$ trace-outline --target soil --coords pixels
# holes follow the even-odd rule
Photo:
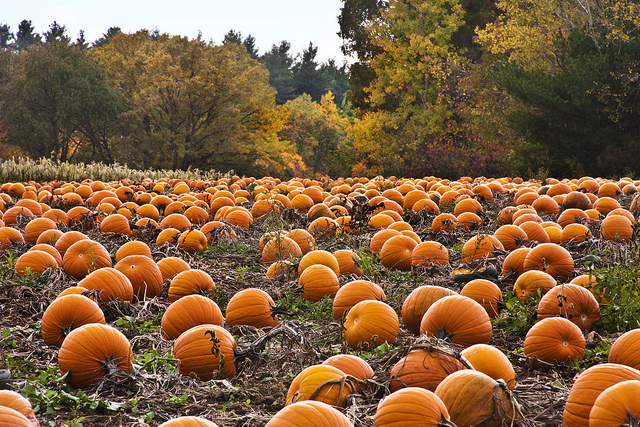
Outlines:
[[[4,268],[0,284],[0,354],[0,368],[10,368],[13,377],[3,387],[24,391],[25,385],[35,385],[36,391],[31,399],[41,425],[156,426],[169,419],[186,415],[202,416],[222,426],[264,426],[272,416],[284,406],[287,389],[295,376],[303,369],[339,352],[360,354],[377,373],[364,390],[348,397],[344,413],[357,426],[372,426],[377,404],[389,391],[389,368],[414,345],[426,343],[455,352],[459,350],[447,343],[414,336],[401,326],[396,342],[386,351],[357,352],[349,349],[341,338],[341,323],[332,320],[330,305],[319,311],[325,317],[315,318],[308,311],[280,316],[280,325],[269,331],[246,327],[228,329],[237,339],[238,373],[232,380],[213,380],[205,382],[179,375],[171,353],[172,343],[162,337],[158,322],[169,304],[167,298],[168,280],[162,297],[135,303],[110,303],[103,307],[107,323],[114,325],[128,337],[137,360],[134,372],[127,375],[108,375],[88,389],[79,391],[69,388],[60,377],[57,366],[58,349],[45,346],[38,328],[43,313],[59,292],[78,282],[60,270],[45,273],[42,277],[27,280],[15,277],[11,269]],[[181,256],[193,267],[208,271],[216,283],[216,301],[223,310],[228,298],[241,289],[255,287],[265,290],[278,303],[295,291],[297,281],[284,278],[269,280],[257,248],[260,235],[273,228],[274,218],[258,218],[248,230],[233,228],[238,237],[238,243],[220,242],[217,247],[231,247],[231,251],[208,251],[194,256],[169,245],[155,249],[155,261],[167,256]],[[494,328],[491,343],[507,354],[517,372],[514,394],[524,416],[519,426],[560,426],[565,401],[577,374],[586,367],[605,362],[604,358],[595,357],[584,363],[535,367],[522,353],[524,337]],[[446,245],[453,255],[450,266],[419,270],[401,276],[377,265],[370,276],[362,277],[380,284],[389,296],[389,302],[399,314],[403,298],[414,288],[423,284],[438,284],[458,291],[462,285],[450,279],[451,270],[459,265],[460,242],[478,233],[493,233],[496,229],[495,217],[501,208],[513,202],[505,195],[484,204],[486,216],[482,225],[476,230],[432,233],[429,227],[432,217],[425,215],[410,215],[407,219],[422,240],[436,240]],[[360,234],[317,240],[319,247],[331,251],[348,246],[355,250],[366,248],[374,231],[368,230]],[[129,237],[103,235],[95,227],[84,232],[104,244],[112,255]],[[281,218],[284,228],[307,227],[306,217],[294,211],[285,211]],[[596,245],[609,245],[594,238],[589,244],[569,248],[578,261]],[[20,245],[3,254],[2,263],[28,250],[28,245]],[[615,335],[590,338],[588,346],[595,347],[601,339],[613,343]],[[138,237],[152,244],[156,232],[142,230]],[[357,276],[347,275],[340,278],[341,284],[354,280]],[[584,265],[576,261],[576,276],[585,271]],[[497,281],[504,290],[512,287],[513,282]],[[46,390],[54,390],[56,395],[47,401]],[[94,408],[89,407],[88,400],[100,401]]]

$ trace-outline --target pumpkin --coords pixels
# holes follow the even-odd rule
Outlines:
[[[182,259],[177,257],[167,257],[158,261],[157,264],[161,272],[162,276],[164,280],[171,279],[180,272],[185,271],[191,269],[188,263]]]
[[[120,261],[127,256],[132,255],[143,255],[153,259],[151,251],[148,245],[141,241],[129,241],[123,245],[118,249],[116,253],[115,258],[116,263]]]
[[[435,232],[446,231],[450,231],[456,228],[458,224],[457,219],[453,214],[447,213],[441,213],[436,216],[433,221],[431,227],[431,231],[435,233]]]
[[[168,298],[170,302],[174,302],[187,295],[198,294],[209,297],[215,293],[215,283],[209,274],[203,270],[197,269],[190,269],[181,272],[174,276],[170,284],[168,292]]]
[[[597,398],[593,405],[589,414],[589,427],[613,427],[625,425],[637,425],[640,420],[640,401],[638,397],[640,394],[640,380],[630,380],[620,382],[604,390]]]
[[[640,371],[627,366],[613,363],[601,363],[586,369],[579,375],[573,384],[566,400],[565,407],[563,413],[563,427],[584,427],[589,426],[589,416],[593,406],[599,395],[608,388],[618,383],[629,380],[640,380]],[[637,394],[631,397],[637,399]]]
[[[322,364],[332,366],[339,369],[346,374],[363,381],[372,378],[375,374],[375,373],[369,364],[363,358],[350,354],[337,354],[325,360]],[[354,386],[355,389],[361,389],[360,385],[356,383]]]
[[[24,237],[26,242],[31,244],[35,244],[42,233],[47,230],[52,230],[57,229],[57,225],[53,220],[46,218],[35,218],[28,223],[25,227],[24,232]]]
[[[374,427],[387,427],[391,426],[396,427],[439,427],[456,426],[450,422],[448,410],[440,398],[431,391],[416,387],[409,387],[397,391],[387,396],[379,402],[376,411],[374,421]]]
[[[640,367],[640,329],[633,329],[626,332],[615,340],[610,349],[607,362],[625,365],[637,369]]]
[[[593,209],[597,210],[601,215],[606,215],[610,212],[621,207],[619,203],[616,199],[609,197],[599,197],[593,204]]]
[[[208,244],[206,235],[199,230],[195,229],[185,231],[179,236],[177,244],[179,248],[191,253],[196,252],[201,252],[207,248]]]
[[[620,215],[614,215],[612,216],[608,216],[600,223],[600,232],[604,239],[619,242],[629,242],[633,233],[632,223],[626,216]]]
[[[21,276],[40,274],[48,269],[55,269],[60,266],[54,256],[47,252],[40,250],[29,250],[20,256],[16,261],[14,269],[17,274]]]
[[[81,240],[87,240],[90,238],[83,233],[76,231],[68,231],[58,238],[55,243],[55,247],[59,252],[63,258],[68,248],[75,243]]]
[[[379,255],[383,266],[390,269],[394,269],[402,271],[407,271],[411,269],[412,261],[412,254],[413,250],[417,244],[415,240],[408,236],[401,234],[399,235],[393,236],[386,240],[380,250]]]
[[[485,344],[477,344],[461,350],[461,354],[475,370],[485,373],[496,381],[502,379],[510,390],[514,390],[516,382],[514,369],[511,363],[505,354],[497,348],[493,346]]]
[[[159,425],[159,427],[218,427],[218,425],[210,421],[200,417],[192,416],[183,416],[168,421]]]
[[[81,280],[77,285],[81,287],[99,292],[99,297],[102,302],[108,302],[116,300],[132,302],[134,294],[133,287],[128,277],[121,272],[111,267],[105,267],[92,272]]]
[[[553,287],[542,297],[538,305],[537,312],[537,320],[555,316],[560,316],[565,318],[576,324],[582,331],[587,332],[591,330],[593,322],[599,320],[601,316],[598,302],[592,293],[583,287],[573,284],[562,284]]]
[[[367,224],[368,227],[378,230],[389,228],[396,220],[390,216],[384,213],[378,213],[371,218]]]
[[[282,277],[286,279],[293,278],[297,278],[297,268],[291,261],[285,260],[281,260],[273,263],[269,266],[266,273],[266,277],[270,279],[277,279]]]
[[[3,215],[2,219],[4,223],[8,226],[13,224],[17,222],[19,217],[33,218],[35,216],[29,208],[23,207],[19,207],[15,204],[14,206],[6,210]]]
[[[293,229],[286,235],[297,243],[300,248],[303,255],[318,248],[313,236],[307,230],[303,229]]]
[[[531,249],[525,258],[524,263],[524,271],[535,270],[539,270],[545,272],[554,277],[569,279],[573,273],[574,269],[574,262],[569,252],[559,245],[551,243],[543,243]]]
[[[582,224],[576,223],[572,223],[564,227],[561,234],[561,244],[564,246],[570,243],[580,243],[590,239],[592,236],[591,232],[588,227]]]
[[[138,300],[143,300],[147,298],[153,298],[161,295],[163,288],[163,278],[159,268],[154,260],[144,255],[130,255],[117,262],[114,268],[126,275],[129,279],[133,287],[134,294]]]
[[[514,425],[521,419],[521,415],[517,412],[513,397],[507,387],[481,372],[473,370],[460,370],[451,374],[441,382],[435,390],[435,394],[440,398],[447,408],[452,422],[458,426],[473,426],[500,427],[504,425]]]
[[[232,296],[227,305],[226,310],[226,323],[228,326],[239,325],[247,325],[259,328],[271,328],[276,326],[278,322],[278,317],[273,312],[275,304],[271,296],[261,289],[253,288],[249,288],[238,292]]]
[[[386,294],[380,286],[372,282],[364,280],[357,280],[344,284],[336,293],[333,302],[333,318],[337,320],[341,319],[347,311],[351,309],[356,304],[364,300],[373,300],[386,301]]]
[[[281,260],[301,256],[302,252],[298,244],[292,239],[288,237],[279,235],[266,242],[262,251],[262,260],[266,265]]]
[[[21,413],[14,409],[0,405],[0,425],[8,427],[35,427],[31,420]]]
[[[425,241],[419,243],[413,248],[411,265],[418,266],[427,266],[431,264],[441,265],[445,265],[449,263],[449,253],[446,247],[440,243],[435,241]]]
[[[363,273],[360,267],[360,257],[355,252],[350,249],[342,249],[334,252],[333,254],[338,262],[340,271],[340,275],[349,274],[353,274],[359,276]]]
[[[340,267],[338,261],[333,254],[327,251],[323,250],[312,250],[303,256],[299,263],[298,270],[298,274],[300,275],[309,267],[313,265],[324,265],[332,269],[336,276],[340,276]]]
[[[517,212],[518,208],[514,206],[508,206],[504,208],[498,213],[498,214],[496,218],[498,226],[504,225],[507,224],[512,224],[513,218],[513,214]]]
[[[334,270],[323,264],[315,264],[306,268],[299,277],[298,282],[302,297],[309,301],[316,302],[321,300],[326,296],[333,298],[340,288],[338,278]]]
[[[225,320],[219,307],[214,301],[201,295],[193,294],[195,295],[188,295],[174,302],[168,307],[163,316],[161,322],[162,333],[165,338],[171,340],[177,339],[182,333],[195,326],[203,324],[213,324],[222,326]]]
[[[504,306],[501,289],[493,282],[485,279],[475,279],[468,282],[460,291],[460,295],[471,298],[478,303],[485,309],[491,320],[500,316],[500,312]]]
[[[506,224],[498,228],[494,234],[494,237],[500,241],[503,246],[505,250],[512,251],[523,245],[527,240],[527,235],[522,228],[512,224]]]
[[[420,333],[446,340],[466,347],[474,344],[483,343],[488,344],[492,334],[492,328],[489,316],[482,306],[470,298],[459,295],[453,295],[444,297],[434,302],[425,313],[420,324]]]
[[[526,301],[531,296],[537,296],[539,291],[541,296],[556,286],[557,282],[551,275],[542,271],[536,270],[531,270],[523,273],[519,276],[514,284],[514,294],[522,301]]]
[[[582,192],[578,191],[572,191],[565,196],[562,203],[564,210],[573,209],[586,210],[591,208],[592,204],[588,196]]]
[[[395,342],[399,329],[399,320],[395,311],[387,304],[383,302],[375,300],[364,300],[354,305],[348,312],[344,324],[344,337],[347,343],[352,349],[377,347],[385,342],[392,344]]]
[[[527,235],[527,240],[533,241],[541,243],[549,243],[550,239],[548,235],[540,223],[533,221],[527,221],[517,226],[519,226]]]
[[[579,327],[567,319],[559,317],[550,317],[542,320],[537,323],[527,332],[524,342],[524,352],[526,357],[534,357],[539,360],[549,363],[566,363],[575,360],[580,360],[583,358],[586,344],[585,339]]]
[[[482,215],[483,211],[482,205],[475,199],[468,198],[470,199],[464,199],[457,202],[454,208],[453,214],[457,217],[461,214],[466,212],[473,213],[477,215]]]
[[[49,229],[51,230],[46,230],[41,233],[36,242],[36,244],[47,244],[55,248],[56,241],[65,233],[63,231],[56,229]]]
[[[404,300],[402,307],[401,315],[404,326],[412,333],[418,335],[420,334],[420,324],[424,314],[435,301],[446,296],[456,295],[455,291],[440,286],[422,285],[411,292]]]
[[[39,427],[40,425],[36,417],[30,401],[25,398],[20,394],[11,390],[0,390],[0,408],[4,407],[12,409],[25,416],[30,422],[33,427]],[[0,419],[3,423],[9,421],[3,416],[7,414],[1,414]]]
[[[188,218],[182,214],[177,213],[173,213],[164,217],[158,226],[163,229],[169,229],[173,228],[181,232],[185,231],[191,228],[192,225]]]
[[[72,330],[85,324],[92,323],[100,323],[105,324],[105,318],[103,313],[98,304],[85,296],[76,294],[56,298],[49,306],[48,306],[43,315],[41,324],[43,341],[49,346],[60,347],[68,333]]]
[[[181,231],[173,227],[169,227],[162,230],[158,235],[155,242],[155,246],[162,246],[165,244],[169,244],[173,245],[176,244],[181,234]]]
[[[467,368],[457,359],[451,356],[438,351],[434,351],[426,349],[417,349],[410,352],[402,358],[391,368],[390,373],[391,377],[390,386],[391,391],[394,392],[405,387],[417,387],[428,390],[434,391],[440,382],[446,378],[450,373]]]
[[[428,198],[424,198],[426,199],[421,199],[417,201],[413,205],[411,209],[414,212],[419,213],[423,212],[429,215],[436,215],[436,216],[440,214],[440,210],[437,203],[432,200]]]
[[[463,246],[461,256],[461,263],[467,263],[487,257],[493,257],[497,255],[497,250],[503,250],[504,248],[501,242],[495,237],[493,235],[479,234],[469,239]]]
[[[248,229],[253,223],[253,218],[250,212],[246,208],[238,207],[230,208],[228,212],[224,217],[224,220],[231,225],[240,227],[244,229]]]
[[[538,215],[557,215],[560,209],[559,205],[553,198],[543,195],[538,198],[532,202],[531,206],[534,208]]]
[[[94,240],[83,239],[74,243],[64,252],[63,259],[63,267],[66,273],[77,279],[81,279],[93,271],[102,268],[112,266],[110,255],[104,246]]]
[[[353,427],[353,425],[346,416],[328,404],[318,401],[305,401],[296,402],[286,406],[275,414],[273,418],[265,425],[268,427],[307,427],[312,419],[314,427]]]
[[[202,381],[207,381],[214,378],[223,379],[229,379],[234,377],[236,373],[234,354],[236,344],[232,335],[222,327],[214,324],[202,324],[191,328],[181,334],[175,341],[173,347],[173,355],[180,361],[179,370],[181,375],[189,376],[193,375]]]
[[[209,221],[209,214],[206,210],[201,207],[197,206],[189,206],[184,210],[183,215],[194,225],[200,226]]]
[[[132,233],[128,219],[123,215],[118,213],[114,213],[107,216],[100,224],[100,230],[102,233],[119,234],[130,236]]]
[[[110,326],[97,323],[89,323],[72,330],[64,340],[58,354],[58,363],[62,376],[68,373],[67,382],[74,388],[83,389],[98,381],[106,374],[113,374],[120,375],[125,374],[133,370],[133,356],[128,339],[118,330]]]
[[[332,366],[326,365],[313,365],[304,369],[295,377],[290,386],[287,393],[285,406],[293,403],[308,400],[316,400],[338,407],[344,407],[345,398],[353,391],[352,382],[347,379],[344,372]]]

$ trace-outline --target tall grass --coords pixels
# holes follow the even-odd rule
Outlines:
[[[153,180],[161,178],[180,179],[215,180],[229,176],[231,172],[225,174],[215,170],[203,171],[196,169],[190,169],[186,171],[178,170],[156,170],[152,169],[142,170],[133,169],[119,164],[108,165],[101,163],[58,163],[42,158],[38,160],[20,157],[8,159],[0,163],[0,182],[15,182],[34,181],[39,182],[60,180],[69,182],[87,179],[106,181],[116,181],[124,179],[128,179],[138,182],[146,178]]]

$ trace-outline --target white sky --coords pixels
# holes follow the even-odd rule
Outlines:
[[[53,20],[66,27],[67,35],[75,41],[81,28],[85,33],[85,39],[91,43],[101,36],[111,27],[119,27],[127,33],[143,29],[153,30],[157,28],[160,32],[195,38],[200,30],[204,40],[219,44],[230,29],[241,32],[243,38],[251,34],[255,38],[259,54],[263,54],[284,39],[290,42],[293,53],[300,54],[311,42],[318,47],[317,62],[324,62],[333,57],[339,66],[346,60],[340,51],[341,40],[336,34],[339,30],[337,18],[343,5],[342,0],[154,0],[0,0],[0,24],[8,24],[13,34],[17,32],[19,23],[25,19],[30,20],[35,32],[41,34],[47,31]]]

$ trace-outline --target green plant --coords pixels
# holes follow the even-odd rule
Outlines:
[[[236,240],[223,240],[218,243],[214,245],[210,246],[201,253],[204,255],[213,255],[238,254],[246,254],[254,250],[254,248],[240,241]]]
[[[332,311],[333,299],[326,296],[321,300],[315,303],[304,299],[300,295],[292,293],[288,293],[279,301],[278,306],[281,309],[292,313],[297,316],[310,320],[329,319],[333,316]]]
[[[507,291],[504,299],[506,307],[502,311],[501,316],[491,321],[493,329],[500,329],[511,334],[524,335],[533,325],[536,321],[536,308],[537,304],[540,299],[540,288],[537,295],[530,295],[526,301],[521,301],[511,289]]]
[[[156,331],[160,325],[160,319],[158,318],[151,320],[146,321],[142,321],[132,316],[123,316],[125,317],[119,318],[115,321],[115,325],[127,336],[143,335],[147,333],[152,333]]]
[[[640,327],[640,267],[637,263],[626,265],[619,264],[600,269],[596,269],[592,272],[597,281],[592,290],[596,296],[601,296],[601,319],[593,323],[594,330],[603,333],[625,332],[632,329]]]

